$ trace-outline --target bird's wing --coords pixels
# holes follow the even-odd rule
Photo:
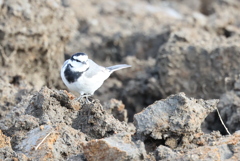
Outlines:
[[[111,66],[106,68],[109,69],[111,73],[117,70],[123,69],[126,68],[131,67],[131,65],[123,64],[120,64],[118,65]]]
[[[92,77],[100,73],[101,72],[109,72],[109,70],[104,67],[100,66],[94,62],[90,59],[88,60],[89,62],[89,69],[85,72],[85,76],[90,78],[91,77]]]

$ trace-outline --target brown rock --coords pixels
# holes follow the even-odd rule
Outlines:
[[[91,161],[98,160],[106,161],[111,160],[121,161],[122,160],[142,160],[145,158],[141,158],[146,156],[146,152],[145,151],[145,156],[143,152],[146,150],[142,149],[142,151],[140,146],[131,141],[131,136],[127,134],[118,134],[111,137],[98,140],[93,140],[84,145],[84,156],[85,154],[87,160]]]
[[[55,86],[60,83],[57,79],[60,79],[59,73],[59,69],[64,59],[64,45],[71,36],[73,31],[77,28],[77,22],[73,13],[70,9],[62,7],[58,0],[50,1],[46,0],[42,3],[35,1],[27,1],[15,0],[13,1],[5,1],[1,2],[0,21],[1,21],[0,28],[1,32],[0,35],[0,44],[1,56],[0,60],[1,68],[8,72],[8,74],[13,76],[18,75],[22,76],[30,83],[38,89],[47,82],[50,87]]]
[[[10,141],[10,137],[5,136],[0,129],[0,148],[6,147],[7,146],[11,147]]]

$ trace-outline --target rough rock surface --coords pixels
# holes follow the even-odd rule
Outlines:
[[[113,115],[104,111],[100,103],[96,100],[91,104],[82,104],[74,99],[72,95],[64,91],[51,90],[44,86],[40,91],[27,95],[25,99],[21,99],[18,105],[15,101],[18,96],[13,94],[23,90],[21,89],[15,88],[7,82],[2,82],[1,90],[5,96],[4,100],[7,100],[11,106],[1,105],[1,113],[0,124],[1,129],[5,135],[1,133],[2,137],[1,147],[0,151],[3,155],[4,159],[17,157],[15,158],[25,157],[25,161],[28,158],[35,160],[39,158],[48,159],[54,159],[61,160],[72,159],[77,156],[77,160],[86,158],[84,157],[82,149],[85,142],[94,139],[99,139],[110,136],[120,132],[126,132],[129,136],[134,133],[131,126],[130,126],[125,122],[121,122],[113,117]],[[117,105],[109,106],[111,110]],[[14,92],[10,93],[11,89],[10,86]]]
[[[77,29],[77,22],[73,12],[69,9],[62,6],[59,0],[55,0],[51,1],[47,0],[42,1],[14,0],[9,1],[5,0],[0,2],[0,21],[2,22],[0,25],[0,64],[9,76],[21,76],[38,89],[40,89],[42,85],[47,84],[52,87],[60,85],[58,79],[60,78],[59,71],[61,65],[64,59],[63,52],[66,43],[71,36],[72,32]]]
[[[127,114],[127,110],[125,109],[125,105],[121,102],[123,101],[119,101],[115,99],[111,99],[110,101],[105,103],[104,106],[104,110],[109,113],[111,113],[114,117],[115,118],[119,120],[119,121],[123,121],[127,122],[128,121]]]
[[[228,129],[231,133],[236,132],[234,131],[240,130],[239,118],[240,112],[240,105],[239,107],[240,101],[240,91],[239,93],[240,85],[240,79],[238,75],[237,77],[232,79],[228,79],[228,86],[227,84],[228,91],[221,96],[218,105],[218,107],[220,114]],[[222,134],[226,134],[226,133],[225,129],[221,126],[220,121],[218,118],[218,115],[215,113],[211,113],[206,119],[206,121],[204,125],[205,127],[203,128],[210,130],[217,130],[221,131]]]
[[[240,2],[236,0],[223,1],[219,0],[180,0],[165,1],[153,0],[88,0],[45,0],[40,2],[25,0],[1,0],[0,5],[0,116],[0,160],[66,160],[71,161],[80,160],[96,160],[96,157],[107,160],[115,159],[124,160],[147,160],[151,161],[160,160],[239,160],[240,156],[239,118],[240,74],[239,58],[240,24],[239,18]],[[131,64],[131,68],[115,72],[95,94],[91,104],[86,104],[76,101],[74,96],[66,91],[59,74],[62,62],[75,52],[85,52],[100,65],[107,66],[122,63]],[[219,99],[218,108],[225,123],[232,135],[224,136],[226,132],[221,123],[217,114],[214,110],[217,101],[212,99]]]
[[[72,156],[76,154],[84,152],[83,151],[82,147],[83,148],[81,144],[85,142],[85,136],[83,133],[63,124],[53,128],[52,126],[48,125],[43,126],[43,125],[28,132],[26,138],[16,147],[17,151],[19,151],[24,154],[28,157],[34,160],[39,160],[37,159],[41,158],[41,160],[46,160],[50,159],[55,160],[59,160],[68,159],[68,156]]]
[[[240,155],[239,150],[238,152],[239,148],[240,144],[239,145],[240,137],[240,131],[237,131],[231,136],[221,138],[221,137],[215,140],[216,139],[207,142],[208,145],[202,146],[199,147],[191,150],[185,154],[178,157],[176,157],[172,160],[184,160],[188,161],[193,160],[213,160],[211,161],[218,160],[238,160]]]
[[[18,87],[15,87],[7,82],[2,82],[1,91],[2,95],[4,90],[7,97],[5,97],[10,103],[1,106],[1,110],[4,111],[4,117],[0,117],[1,137],[0,152],[2,159],[39,160],[145,160],[170,160],[181,159],[186,160],[204,158],[207,160],[215,160],[215,158],[228,159],[233,159],[239,156],[240,135],[237,132],[231,136],[224,137],[219,133],[204,134],[200,128],[201,124],[209,113],[215,109],[217,100],[211,100],[205,101],[186,97],[184,93],[173,95],[164,100],[157,101],[135,116],[136,134],[133,127],[125,121],[120,121],[113,117],[116,112],[102,110],[104,109],[113,109],[124,106],[119,102],[115,100],[106,107],[102,107],[98,100],[93,99],[91,104],[83,104],[79,102],[70,94],[65,91],[52,90],[44,87],[38,92],[28,93],[17,103],[18,109],[17,111],[15,101],[18,96],[8,92],[7,87],[16,93],[22,90]]]
[[[218,100],[213,100],[205,101],[200,99],[200,100],[195,99],[186,97],[184,93],[180,93],[180,94],[168,97],[166,100],[157,101],[153,104],[149,106],[141,112],[137,114],[135,114],[134,119],[134,123],[136,127],[136,133],[140,135],[146,136],[150,136],[155,139],[162,139],[165,137],[171,136],[173,135],[181,137],[183,134],[187,134],[191,135],[192,134],[201,132],[201,124],[210,112],[214,111],[216,108]]]
[[[86,159],[90,161],[99,160],[107,161],[108,160],[114,160],[118,161],[125,160],[142,160],[146,159],[147,155],[142,142],[139,142],[135,143],[131,141],[131,135],[124,133],[120,133],[110,137],[98,140],[93,140],[84,145],[84,153],[86,157]]]
[[[129,132],[131,131],[130,127],[129,129],[126,122],[121,122],[113,117],[113,115],[106,113],[103,109],[103,108],[99,102],[98,102],[87,105],[83,105],[81,109],[78,113],[76,118],[73,120],[72,127],[76,129],[80,129],[83,132],[94,138],[100,138],[110,136],[113,134],[121,132]]]

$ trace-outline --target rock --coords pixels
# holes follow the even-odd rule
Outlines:
[[[189,31],[183,31],[182,35],[185,35],[186,42],[179,42],[179,46],[174,42],[161,47],[159,56],[157,61],[157,65],[159,70],[160,81],[159,79],[160,86],[164,87],[163,91],[165,95],[178,92],[183,91],[187,94],[192,96],[204,98],[218,98],[225,90],[224,86],[225,84],[224,80],[226,73],[229,77],[233,77],[240,71],[237,58],[240,54],[239,47],[233,43],[227,42],[229,39],[224,41],[219,38],[212,36],[208,32],[204,39],[211,39],[202,43],[206,45],[194,44],[193,40],[188,40],[187,36],[183,33],[190,32]],[[209,45],[208,41],[213,41],[220,42],[215,44]],[[214,47],[220,44],[218,43],[223,43],[223,47]],[[228,44],[225,48],[224,44]],[[188,42],[193,43],[193,44],[189,44]],[[204,30],[202,34],[204,36]]]
[[[11,147],[10,141],[10,137],[5,136],[0,129],[0,137],[1,135],[0,140],[0,148],[6,147],[8,147],[6,146]]]
[[[232,133],[238,130],[240,130],[239,120],[240,110],[239,112],[240,107],[239,105],[240,101],[240,97],[233,91],[228,91],[230,92],[227,92],[221,96],[220,101],[218,105],[218,106],[221,116],[225,123],[228,128],[228,130]]]
[[[221,95],[220,100],[217,107],[218,107],[219,111],[223,121],[227,127],[230,132],[230,133],[234,133],[235,131],[240,130],[239,122],[239,118],[238,120],[240,113],[239,114],[240,105],[239,107],[240,101],[240,95],[238,87],[239,81],[239,76],[238,76],[235,78],[231,79],[231,78],[227,80],[228,86],[227,92]],[[227,133],[219,119],[219,117],[217,113],[213,113],[206,118],[205,125],[205,129],[212,130],[217,130],[221,131],[222,134],[227,134]]]
[[[208,160],[212,161],[219,160],[238,160],[239,154],[239,145],[240,138],[239,131],[238,131],[231,136],[230,136],[220,139],[215,139],[211,141],[208,141],[208,145],[198,147],[187,152],[186,154],[178,156],[172,160],[200,160],[198,159],[204,160]]]
[[[33,91],[32,88],[21,80],[18,80],[15,85],[12,81],[12,77],[3,77],[3,71],[1,71],[0,80],[0,130],[7,136],[11,137],[11,146],[14,150],[14,148],[24,136],[25,132],[34,128],[38,126],[38,121],[35,117],[29,116],[24,115],[24,114],[29,102],[29,100],[32,96]]]
[[[127,110],[125,109],[125,105],[121,102],[123,101],[119,101],[115,99],[111,99],[110,101],[104,104],[104,106],[103,106],[105,111],[113,115],[114,117],[115,118],[119,120],[120,121],[128,122],[126,121],[128,121],[127,114]]]
[[[239,66],[239,16],[240,2],[235,0],[227,1],[199,0],[195,1],[185,0],[180,1],[138,0],[118,0],[114,1],[98,0],[85,1],[57,0],[39,2],[23,0],[0,1],[0,38],[0,160],[68,160],[92,160],[99,158],[109,160],[211,160],[239,160],[240,154],[239,124],[238,99],[240,95]],[[59,70],[65,59],[75,52],[86,52],[94,61],[103,66],[125,63],[132,65],[131,68],[114,73],[94,95],[99,100],[93,99],[91,104],[85,104],[77,101],[73,95],[60,89],[66,89],[60,78]],[[224,122],[233,134],[229,136],[223,136],[225,131],[216,112],[211,112],[216,108],[217,100],[207,100],[205,99],[221,98],[218,107]],[[108,101],[113,97],[122,101],[114,100]]]
[[[82,145],[85,141],[85,135],[82,133],[70,127],[63,124],[55,128],[49,125],[41,126],[32,130],[28,132],[27,136],[17,147],[18,151],[20,151],[30,158],[35,159],[33,160],[41,158],[44,160],[52,159],[63,160],[67,159],[67,158],[77,154],[81,152],[82,148],[81,143]]]
[[[79,129],[86,134],[93,138],[97,138],[99,139],[101,138],[110,136],[117,133],[124,132],[129,132],[133,129],[128,127],[126,122],[121,122],[113,117],[114,116],[110,114],[103,110],[103,108],[99,102],[94,102],[94,103],[87,105],[86,104],[82,106],[81,110],[79,110],[79,111],[76,118],[73,122],[72,127],[76,129]]]
[[[82,155],[84,154],[78,154],[80,155],[76,155],[71,157],[66,160],[68,161],[86,161],[86,158]]]
[[[55,86],[60,85],[58,79],[60,79],[59,72],[59,67],[61,66],[64,59],[63,52],[64,54],[64,46],[78,25],[73,12],[69,9],[62,7],[59,0],[50,1],[46,0],[42,3],[36,1],[18,0],[14,0],[12,1],[5,1],[1,2],[0,21],[4,22],[0,24],[0,41],[1,54],[0,63],[3,70],[8,72],[8,75],[14,76],[19,75],[25,78],[25,80],[33,85],[38,89],[40,89],[42,85],[47,84],[52,87]]]
[[[225,145],[217,146],[206,146],[197,148],[191,151],[182,157],[178,158],[173,158],[176,159],[193,160],[200,160],[200,159],[212,161],[219,160],[223,160],[230,159],[232,155],[232,153],[226,144]]]
[[[126,122],[121,122],[117,120],[110,114],[104,111],[102,105],[97,101],[95,101],[91,104],[80,104],[76,99],[72,99],[67,93],[63,91],[51,90],[44,86],[36,95],[34,95],[26,111],[26,114],[31,115],[39,119],[41,125],[45,124],[52,125],[63,123],[72,127],[80,130],[88,135],[93,138],[99,138],[106,137],[119,132],[126,131],[130,132],[132,128],[128,128]]]
[[[29,105],[26,110],[26,114],[31,115],[37,118],[39,118],[39,123],[40,125],[45,124],[53,125],[57,123],[64,123],[68,125],[71,125],[73,121],[77,116],[78,111],[77,110],[81,108],[81,107],[80,103],[75,100],[70,100],[72,99],[70,95],[69,95],[64,91],[51,90],[46,87],[43,87],[40,91],[33,96]]]
[[[155,153],[156,157],[155,155],[156,160],[170,160],[174,158],[178,155],[176,152],[172,151],[173,150],[169,148],[161,145],[155,150]]]
[[[198,133],[196,132],[201,132],[201,124],[209,113],[213,111],[216,107],[218,100],[211,100],[205,101],[200,99],[198,100],[191,98],[186,97],[184,93],[179,94],[170,96],[165,100],[157,101],[153,104],[149,106],[140,113],[136,114],[134,117],[134,123],[136,127],[137,134],[144,136],[150,135],[153,139],[162,139],[169,136],[174,135],[181,136],[186,133],[191,134]]]
[[[52,127],[48,125],[45,126],[41,125],[43,126],[34,129],[28,132],[26,139],[25,139],[21,141],[23,142],[16,147],[18,150],[23,152],[28,155],[30,154],[32,150],[36,150],[38,149],[38,145],[41,141],[45,140],[44,138],[51,134],[53,132],[53,128]]]
[[[18,154],[14,152],[16,151],[13,151],[10,140],[10,137],[5,136],[0,129],[0,160],[15,160],[20,159],[24,161],[26,161],[29,159],[23,154]]]
[[[102,139],[97,140],[93,140],[84,145],[84,156],[85,154],[87,160],[91,161],[96,160],[101,160],[105,161],[110,160],[139,160],[148,159],[144,157],[146,157],[146,153],[144,147],[144,145],[141,145],[142,143],[139,145],[131,141],[131,136],[128,134],[120,133],[110,137]]]

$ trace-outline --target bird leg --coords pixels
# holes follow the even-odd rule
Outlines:
[[[93,95],[87,94],[83,94],[85,95],[80,95],[80,97],[76,100],[80,100],[80,101],[85,97],[86,100],[85,101],[86,104],[90,104],[92,102],[90,101],[89,101],[88,97]]]

